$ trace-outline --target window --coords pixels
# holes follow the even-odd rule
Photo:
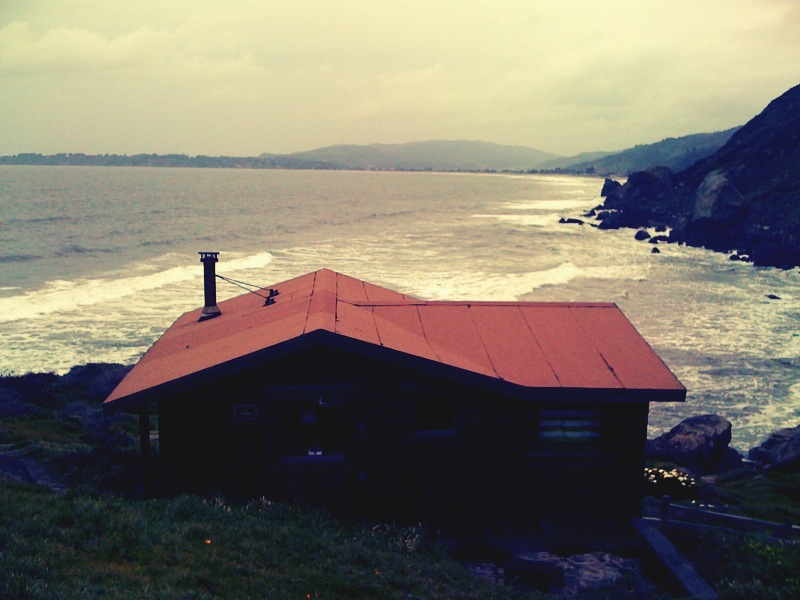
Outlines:
[[[454,427],[453,422],[453,408],[451,399],[437,396],[426,395],[416,397],[414,402],[415,420],[415,430],[418,432],[452,432]]]
[[[541,443],[548,445],[579,446],[595,446],[600,438],[600,424],[599,411],[593,410],[543,410],[541,414],[539,438]]]
[[[294,400],[286,404],[285,409],[283,455],[289,457],[316,457],[342,454],[344,445],[343,400],[339,397],[318,397],[313,399]]]

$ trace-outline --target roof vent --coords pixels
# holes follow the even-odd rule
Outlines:
[[[216,304],[216,280],[215,265],[218,261],[218,256],[219,252],[199,252],[200,257],[200,261],[204,266],[204,289],[205,303],[199,321],[204,321],[218,316],[222,313]]]

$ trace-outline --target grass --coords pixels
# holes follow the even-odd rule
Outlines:
[[[710,496],[716,503],[725,506],[727,510],[749,517],[783,523],[787,520],[800,525],[800,472],[788,472],[777,470],[758,472],[747,470],[738,470],[718,477],[713,486],[713,492]]]
[[[68,491],[62,494],[6,480],[0,493],[0,530],[0,598],[163,598],[512,598],[511,589],[492,586],[473,577],[434,543],[426,541],[421,531],[413,528],[361,527],[335,520],[322,513],[259,500],[235,507],[220,499],[205,499],[194,496],[142,501],[133,501],[115,496]]]
[[[781,600],[800,598],[800,539],[782,540],[763,535],[721,529],[674,527],[665,532],[678,549],[691,561],[699,573],[714,589],[722,600],[760,600],[766,598]],[[681,504],[699,503],[713,510],[783,524],[788,520],[795,524],[800,523],[800,472],[788,472],[777,470],[758,471],[753,468],[743,468],[712,478],[694,479],[673,465],[659,463],[648,468],[648,472],[661,474],[656,484],[650,483],[655,496],[669,492]],[[690,484],[677,485],[685,477],[689,478]]]
[[[793,600],[800,597],[800,540],[782,541],[745,533],[720,530],[701,530],[682,529],[669,532],[669,537],[682,553],[691,560],[698,572],[712,585],[721,600]]]

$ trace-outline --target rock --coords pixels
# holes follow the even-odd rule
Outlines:
[[[0,398],[0,418],[4,419],[14,417],[30,415],[36,415],[44,413],[44,410],[34,405],[16,400],[3,401]]]
[[[635,237],[635,239],[640,241],[649,239],[651,237],[650,235],[647,231],[643,229],[639,229],[636,233],[634,237]]]
[[[652,237],[648,240],[648,242],[653,244],[657,244],[661,242],[668,242],[670,238],[666,235],[657,235]]]
[[[603,206],[607,209],[613,209],[626,212],[632,221],[637,222],[635,226],[643,226],[655,218],[656,224],[664,224],[664,220],[657,217],[661,214],[671,214],[673,207],[673,201],[676,193],[674,187],[674,173],[667,167],[654,167],[643,171],[638,171],[630,174],[625,184],[609,192]]]
[[[726,226],[744,216],[748,211],[747,201],[730,181],[726,173],[721,170],[715,170],[708,173],[696,191],[692,215],[692,221],[702,220],[706,221],[707,226]]]
[[[633,583],[636,591],[646,595],[649,586],[641,578],[638,564],[635,560],[627,559],[605,552],[597,552],[563,557],[547,552],[517,554],[512,560],[506,572],[507,579],[516,575],[523,580],[530,580],[544,591],[568,598],[579,597],[585,589],[594,589],[611,588],[623,579]]]
[[[603,210],[603,206],[602,204],[593,208],[586,212],[583,216],[586,217],[595,217],[599,211]]]
[[[624,227],[632,227],[636,226],[636,222],[633,218],[630,213],[613,210],[599,213],[598,212],[597,219],[601,221],[599,228],[602,229],[618,229]]]
[[[660,253],[660,251],[657,247],[653,247],[651,251],[651,254],[656,254]]]
[[[784,268],[790,268],[794,266],[800,265],[800,250],[795,243],[795,240],[772,237],[767,237],[766,239],[755,241],[752,246],[751,258],[756,266],[768,266]]]
[[[605,197],[609,195],[609,194],[622,186],[622,184],[616,181],[609,178],[606,178],[604,182],[603,186],[601,190],[601,197]]]
[[[699,474],[722,473],[737,467],[741,464],[741,457],[734,449],[729,448],[732,427],[730,421],[717,415],[711,414],[691,417],[683,421],[667,433],[653,440],[647,440],[647,456],[652,459],[669,461],[688,468]]]
[[[767,294],[765,297],[772,300],[779,300],[782,298],[774,294]]]
[[[751,449],[748,454],[749,459],[762,464],[784,469],[793,469],[800,468],[800,425],[793,428],[786,428],[771,434],[759,447]]]
[[[574,218],[563,218],[563,217],[559,219],[559,223],[562,224],[574,224],[583,225],[584,221],[580,219]]]
[[[0,455],[0,473],[10,477],[13,479],[27,483],[37,483],[24,463],[18,457]]]

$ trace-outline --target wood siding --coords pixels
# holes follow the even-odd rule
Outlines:
[[[641,493],[647,414],[647,403],[598,403],[587,389],[540,401],[505,397],[345,352],[319,346],[159,402],[161,479],[174,489],[224,493],[242,498],[265,497],[322,507],[343,515],[373,520],[426,525],[452,535],[557,538],[619,525],[641,515]],[[552,432],[563,426],[578,428],[577,441],[542,434],[543,419]],[[580,434],[584,425],[598,434]]]

